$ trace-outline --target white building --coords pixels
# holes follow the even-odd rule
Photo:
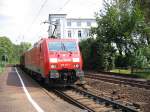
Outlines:
[[[90,35],[90,29],[91,27],[95,27],[97,24],[96,25],[96,20],[91,18],[67,18],[67,14],[49,14],[49,19],[50,25],[48,31],[49,36],[51,36],[53,33],[54,29],[54,25],[51,24],[57,24],[57,27],[54,35],[60,38],[76,38],[80,40],[81,39],[85,39],[89,37]]]

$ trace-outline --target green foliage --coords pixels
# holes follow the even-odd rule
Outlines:
[[[20,52],[21,54],[27,50],[32,46],[31,43],[25,42],[21,42],[20,45]]]
[[[20,55],[29,48],[31,47],[31,44],[26,42],[22,42],[20,45],[16,45],[12,43],[8,37],[0,37],[0,64],[5,62],[4,61],[4,60],[7,61],[9,62],[7,63],[19,63]]]
[[[134,73],[134,76],[141,78],[143,78],[149,80],[150,80],[150,72],[141,72],[137,73]]]
[[[117,73],[121,73],[119,74],[124,75],[137,78],[143,78],[149,80],[150,80],[150,70],[148,67],[147,70],[143,69],[139,71],[139,70],[132,73],[131,74],[131,70],[129,69],[114,69],[109,72]]]
[[[21,42],[20,45],[13,45],[14,47],[14,51],[15,53],[14,54],[13,63],[19,63],[20,59],[20,56],[27,50],[31,47],[31,44],[27,42]]]
[[[83,60],[84,64],[84,68],[89,69],[94,67],[88,66],[92,63],[90,59],[91,58],[91,54],[90,56],[92,50],[91,47],[91,46],[94,41],[92,38],[88,38],[90,39],[84,40],[83,41],[79,43],[80,49],[82,53]]]
[[[11,59],[8,61],[12,61],[11,58],[12,60],[13,50],[13,46],[11,41],[6,37],[0,37],[0,56],[2,61],[2,57],[5,55],[9,58],[7,59]]]
[[[128,57],[130,58],[128,58],[130,63],[127,65],[129,65],[134,68],[145,68],[150,67],[150,49],[149,44],[148,46],[144,46],[135,50],[133,54]]]
[[[119,0],[121,1],[112,2],[114,3],[110,5],[112,6],[107,7],[107,11],[106,14],[100,14],[97,18],[98,27],[96,29],[95,33],[97,34],[97,38],[99,38],[105,42],[106,43],[114,44],[119,52],[120,55],[126,54],[130,54],[137,48],[139,44],[141,44],[145,42],[143,39],[141,42],[142,35],[139,34],[143,26],[142,22],[143,20],[142,12],[139,9],[137,4],[133,9],[132,5],[124,0]],[[137,39],[137,35],[139,36]]]
[[[109,72],[124,74],[131,74],[131,70],[129,69],[114,69]]]
[[[145,34],[147,38],[148,44],[150,44],[150,4],[149,0],[134,0],[139,2],[140,8],[143,12],[143,14],[145,18],[145,24],[146,22],[145,27],[144,29],[145,33]]]
[[[82,51],[84,59],[84,64],[85,68],[87,68],[99,70],[106,70],[106,71],[116,67],[130,67],[134,66],[139,67],[145,67],[150,65],[149,62],[150,62],[149,53],[149,36],[148,38],[149,26],[145,21],[145,17],[143,11],[144,10],[141,10],[140,2],[135,0],[131,2],[127,0],[111,0],[107,1],[103,1],[105,2],[105,6],[104,10],[103,10],[96,15],[96,19],[98,26],[94,28],[91,29],[92,35],[92,37],[96,37],[95,39],[91,38],[87,40],[82,41],[80,44]]]
[[[134,55],[133,66],[137,68],[144,68],[148,66],[148,61],[144,53],[145,53],[143,48],[139,48],[141,49],[136,50]]]
[[[4,64],[0,63],[0,73],[4,71]]]
[[[116,55],[115,58],[115,67],[126,67],[127,68],[130,64],[129,57],[127,56]]]
[[[114,66],[113,62],[113,58],[111,57],[114,57],[110,54],[115,51],[111,46],[107,45],[106,47],[103,42],[99,40],[91,38],[89,38],[89,39],[81,41],[79,44],[80,44],[81,51],[83,56],[84,68],[85,69],[100,70],[106,70],[106,71],[113,67]]]
[[[149,19],[150,15],[150,4],[149,0],[137,0],[139,3],[142,10],[143,10],[146,21],[146,22],[150,22],[150,17]]]

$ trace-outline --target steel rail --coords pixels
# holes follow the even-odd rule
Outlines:
[[[103,104],[103,103],[111,105],[114,109],[120,109],[125,112],[137,112],[139,111],[134,108],[129,107],[118,103],[119,102],[111,101],[111,100],[100,97],[93,94],[84,90],[79,89],[77,86],[70,86],[72,89],[76,91],[85,95],[85,96],[89,96],[90,98],[88,99],[92,99],[91,98],[95,100],[93,101],[98,101]],[[63,92],[63,91],[56,89],[51,89],[51,91],[53,91],[61,97],[71,103],[81,108],[82,109],[83,109],[89,112],[95,112],[95,110],[94,110],[89,107],[88,107],[85,105],[77,101],[64,93]],[[42,89],[48,94],[49,94],[49,88],[45,87],[40,84],[41,86],[45,88],[46,89]]]
[[[96,112],[90,108],[89,108],[81,103],[80,103],[67,95],[61,91],[57,89],[55,89],[54,92],[56,92],[58,94],[64,99],[68,101],[73,104],[74,104],[80,108],[85,110],[89,112]]]
[[[112,105],[113,107],[118,109],[122,109],[122,111],[127,112],[138,112],[138,110],[132,107],[132,108],[128,106],[123,105],[115,101],[111,101],[111,100],[100,97],[93,94],[87,91],[79,89],[78,87],[74,86],[71,87],[73,88],[77,91],[87,96],[91,97],[95,100],[97,101],[98,100],[100,102],[104,102],[106,104]]]
[[[110,76],[98,75],[92,74],[88,74],[84,76],[87,78],[96,79],[105,81],[114,83],[123,84],[134,86],[142,88],[150,89],[150,84],[148,84],[148,83],[144,81],[140,81],[132,79],[119,77]]]
[[[138,110],[133,107],[126,106],[117,102],[109,100],[110,99],[106,99],[95,95],[87,91],[79,89],[77,86],[71,86],[71,89],[85,96],[88,96],[90,100],[92,97],[93,101],[97,102],[97,101],[101,103],[99,104],[103,104],[110,105],[114,108],[112,109],[121,109],[121,111],[126,112],[139,112]],[[64,92],[63,94],[63,91],[57,89],[53,90],[64,99],[68,101],[73,104],[74,104],[79,107],[88,111],[89,112],[95,112],[94,110],[89,107],[88,107],[85,105],[79,102],[72,98],[68,95],[67,96]]]

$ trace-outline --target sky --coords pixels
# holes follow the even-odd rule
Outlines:
[[[48,35],[47,31],[48,29],[48,24],[43,24],[44,21],[48,20],[48,14],[53,13],[63,13],[67,14],[68,19],[69,18],[94,18],[94,13],[99,11],[103,6],[102,0],[0,0],[0,36],[5,36],[9,37],[12,42],[16,44],[18,44],[21,42],[29,42],[33,44],[33,43],[37,42],[40,38],[47,37]]]

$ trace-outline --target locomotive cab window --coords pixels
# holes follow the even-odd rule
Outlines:
[[[64,45],[64,49],[67,51],[77,51],[77,46],[76,42],[63,42]]]
[[[77,46],[76,42],[71,42],[65,41],[67,42],[49,42],[48,46],[50,51],[77,51]]]
[[[62,47],[61,42],[49,42],[48,46],[50,51],[61,51],[62,49]]]

